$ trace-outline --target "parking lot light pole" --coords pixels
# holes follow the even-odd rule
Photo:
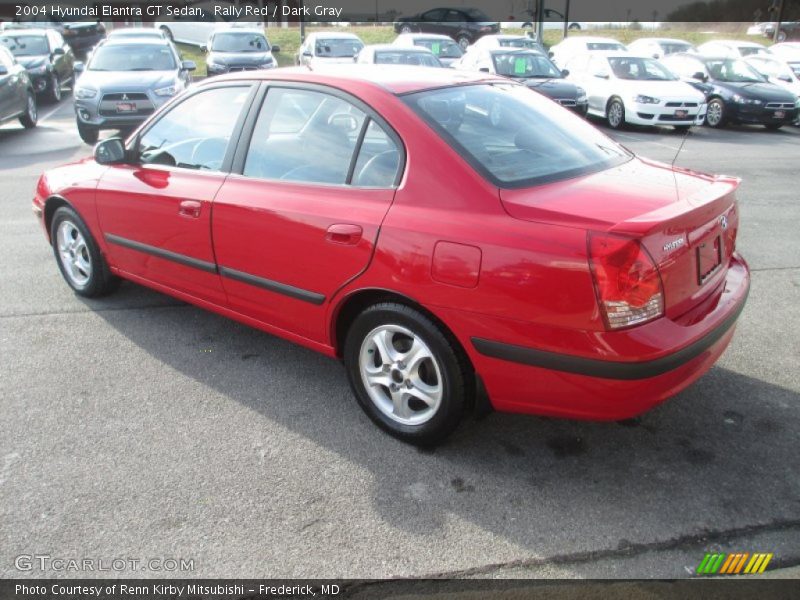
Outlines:
[[[566,39],[568,35],[569,14],[570,8],[570,0],[566,0],[564,12],[563,34],[563,38]]]

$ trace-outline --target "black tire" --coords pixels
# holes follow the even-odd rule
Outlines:
[[[162,31],[169,41],[174,42],[174,38],[172,33],[170,29],[169,28],[165,26],[161,26],[160,29]]]
[[[783,123],[772,123],[770,124],[766,124],[764,125],[766,129],[772,131],[776,131],[780,129],[783,125]]]
[[[62,206],[56,210],[52,220],[50,230],[52,247],[60,271],[66,282],[76,294],[86,297],[98,297],[106,295],[116,290],[120,283],[120,279],[111,274],[109,267],[98,246],[87,227],[76,211],[67,206]],[[64,262],[67,258],[62,255],[65,249],[60,245],[59,230],[63,225],[68,229],[79,232],[83,242],[74,252],[81,257],[90,267],[89,272],[81,271],[80,273],[87,276],[85,282],[79,282],[72,276]]]
[[[24,128],[30,129],[36,127],[38,120],[38,110],[36,102],[36,96],[33,91],[29,91],[26,102],[26,112],[18,118]]]
[[[62,97],[61,88],[61,84],[56,72],[51,73],[47,88],[47,98],[50,102],[55,103],[59,103]]]
[[[413,28],[409,25],[403,25],[400,29],[400,33],[403,34],[408,34],[413,33]]]
[[[625,110],[623,102],[618,98],[612,98],[608,104],[606,112],[606,118],[610,127],[616,130],[623,129],[625,126]]]
[[[77,126],[79,135],[83,142],[90,145],[93,145],[97,143],[99,136],[99,131],[98,129],[84,124],[77,120]]]
[[[461,35],[457,36],[456,41],[463,52],[466,52],[469,47],[471,42],[469,37],[465,35],[461,34]]]
[[[374,305],[364,310],[349,327],[344,346],[344,362],[351,387],[361,407],[376,424],[391,435],[405,442],[420,446],[432,446],[440,443],[457,427],[467,407],[473,406],[475,394],[474,374],[467,358],[456,342],[431,319],[417,310],[402,304],[387,302]],[[407,393],[406,406],[414,419],[420,414],[427,419],[417,424],[402,423],[402,416],[392,417],[380,408],[369,392],[362,376],[361,357],[373,357],[366,360],[382,362],[386,367],[379,373],[386,373],[385,377],[402,394],[408,389],[415,389],[410,377],[404,381],[398,368],[414,372],[415,366],[403,365],[402,361],[386,365],[379,350],[375,353],[369,346],[375,332],[384,327],[398,328],[411,333],[430,353],[430,357],[416,367],[417,377],[424,383],[440,389],[438,406],[430,407],[417,398],[412,391]],[[389,386],[372,386],[372,393],[383,397],[391,404]],[[411,344],[411,339],[401,332],[391,334],[391,340],[398,344]],[[381,368],[373,364],[365,368]],[[395,345],[392,350],[399,351]]]
[[[582,29],[581,28],[580,24],[576,23],[573,23],[568,26],[569,31],[570,30],[575,31],[579,31]]]
[[[778,33],[777,40],[780,43],[785,42],[788,36],[786,32],[786,31],[781,29]]]
[[[723,127],[726,123],[727,119],[725,103],[719,98],[714,98],[708,102],[706,117],[706,124],[710,127],[717,128]]]

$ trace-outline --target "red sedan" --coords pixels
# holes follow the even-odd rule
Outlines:
[[[452,431],[467,409],[486,396],[496,410],[602,420],[636,416],[688,386],[711,367],[729,344],[749,289],[749,268],[734,249],[739,221],[735,178],[702,174],[638,158],[566,110],[520,85],[486,75],[438,70],[350,66],[315,72],[305,69],[247,72],[209,80],[170,101],[125,142],[115,138],[98,144],[94,157],[47,172],[39,181],[34,205],[66,282],[81,296],[98,296],[113,291],[122,277],[343,360],[355,395],[368,416],[396,437],[418,444],[433,444]]]

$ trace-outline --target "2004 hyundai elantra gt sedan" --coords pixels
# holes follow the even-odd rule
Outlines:
[[[96,145],[94,157],[49,171],[40,178],[33,204],[66,282],[81,296],[98,296],[113,291],[123,277],[343,360],[352,389],[364,410],[380,427],[408,442],[432,445],[447,436],[480,395],[497,410],[610,421],[635,416],[685,388],[710,368],[728,346],[749,288],[748,266],[734,249],[739,222],[735,178],[697,173],[638,158],[560,106],[518,84],[486,75],[435,69],[352,67],[231,74],[195,86],[163,107],[125,142],[113,138]]]

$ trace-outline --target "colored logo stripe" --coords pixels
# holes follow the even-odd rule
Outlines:
[[[756,553],[752,554],[746,553],[706,553],[703,559],[696,569],[696,573],[701,574],[752,574],[763,573],[774,555],[771,553]]]

